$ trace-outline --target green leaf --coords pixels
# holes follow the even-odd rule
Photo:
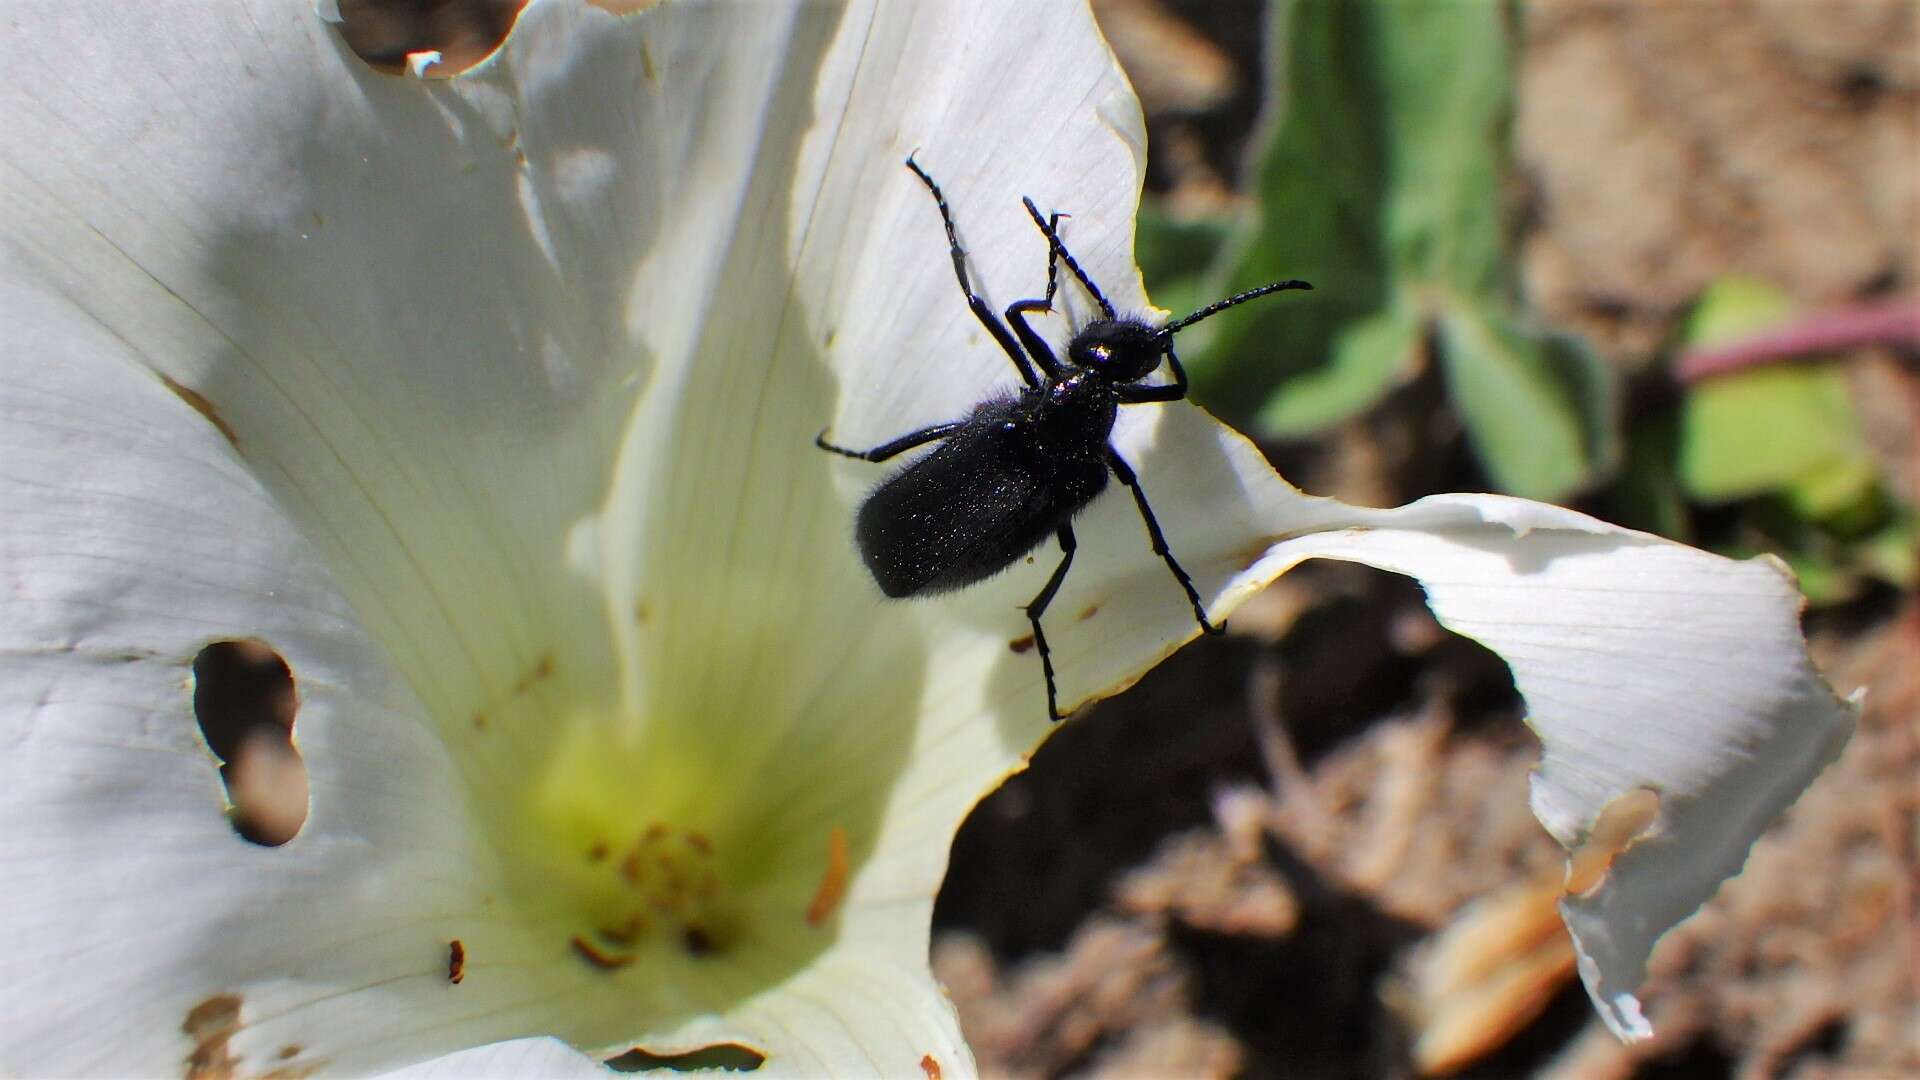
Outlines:
[[[1902,589],[1913,589],[1920,580],[1920,524],[1911,512],[1894,515],[1884,526],[1861,543],[1859,553],[1863,570]]]
[[[1816,548],[1783,551],[1782,557],[1794,574],[1802,591],[1811,606],[1826,607],[1846,602],[1859,594],[1861,585],[1859,578],[1845,570],[1827,552]]]
[[[1862,432],[1844,372],[1832,365],[1800,364],[1754,368],[1710,379],[1691,388],[1681,407],[1678,476],[1692,498],[1709,503],[1744,501],[1739,520],[1764,539],[1764,547],[1781,552],[1799,576],[1802,589],[1815,606],[1844,602],[1858,595],[1866,578],[1877,578],[1905,588],[1915,580],[1914,515],[1888,492]],[[1682,344],[1704,346],[1724,344],[1771,328],[1791,316],[1791,304],[1781,292],[1756,279],[1730,276],[1711,285],[1688,318]]]
[[[1506,264],[1498,191],[1512,78],[1509,42],[1502,4],[1437,0],[1361,3],[1344,0],[1276,2],[1269,25],[1273,92],[1252,185],[1260,203],[1257,220],[1228,252],[1211,292],[1223,294],[1289,276],[1310,280],[1316,291],[1285,296],[1196,329],[1187,347],[1199,400],[1231,418],[1252,421],[1269,434],[1301,435],[1327,427],[1371,405],[1411,368],[1426,321],[1441,313],[1411,298],[1461,294],[1490,307],[1505,286]]]
[[[1306,0],[1273,9],[1269,68],[1274,74],[1263,149],[1258,156],[1251,188],[1258,201],[1257,219],[1226,255],[1210,290],[1218,296],[1284,278],[1305,278],[1316,287],[1311,293],[1287,293],[1197,326],[1183,342],[1199,401],[1231,418],[1250,422],[1261,407],[1284,408],[1273,399],[1302,375],[1328,363],[1337,334],[1346,323],[1386,309],[1390,293],[1384,222],[1387,161],[1383,92],[1377,73],[1371,14],[1365,5]]]
[[[1302,437],[1346,419],[1370,406],[1408,369],[1421,341],[1426,321],[1405,306],[1395,306],[1367,318],[1347,323],[1335,336],[1327,363],[1294,378],[1283,393],[1272,396],[1258,419],[1264,431],[1283,437]]]
[[[1168,214],[1159,199],[1143,200],[1137,220],[1135,254],[1149,295],[1153,302],[1178,316],[1197,309],[1214,298],[1203,296],[1203,276],[1224,247],[1233,229],[1233,220],[1222,218],[1183,219]]]
[[[1674,474],[1678,439],[1677,420],[1672,410],[1662,410],[1634,422],[1628,434],[1622,467],[1613,488],[1607,495],[1608,517],[1618,523],[1685,542],[1691,542],[1693,532],[1686,505]]]
[[[1792,304],[1786,295],[1760,279],[1736,274],[1719,278],[1707,288],[1688,315],[1682,331],[1681,343],[1690,348],[1720,346],[1771,328],[1785,321],[1792,313]]]
[[[1467,295],[1496,294],[1507,286],[1504,225],[1499,201],[1512,82],[1510,49],[1503,5],[1485,0],[1401,0],[1383,4],[1335,4],[1342,9],[1365,9],[1371,13],[1384,96],[1388,159],[1388,240],[1396,272],[1404,278]]]
[[[1878,473],[1862,436],[1843,372],[1829,365],[1795,364],[1752,369],[1708,380],[1690,390],[1682,410],[1679,473],[1689,495],[1702,502],[1723,503],[1769,493],[1782,494],[1789,506],[1807,520],[1839,519],[1875,494]],[[1790,305],[1778,292],[1752,279],[1726,278],[1709,289],[1690,317],[1686,332],[1687,345],[1717,344],[1768,328],[1790,313]]]
[[[1566,342],[1528,335],[1496,316],[1477,311],[1464,302],[1456,302],[1441,317],[1442,356],[1452,398],[1466,425],[1469,437],[1494,483],[1506,492],[1549,501],[1559,499],[1586,485],[1593,473],[1593,457],[1582,403],[1563,380]]]

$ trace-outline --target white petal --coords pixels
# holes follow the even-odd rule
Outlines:
[[[757,996],[723,1016],[699,1019],[647,1042],[646,1050],[661,1054],[739,1040],[740,1031],[752,1032],[751,1048],[767,1056],[755,1075],[786,1077],[888,1077],[921,1075],[923,1059],[931,1058],[942,1077],[971,1077],[976,1068],[942,989],[922,963],[903,963],[916,939],[925,948],[929,910],[884,912],[902,933],[874,936],[875,913],[848,909],[842,923],[869,941],[842,943],[772,991]]]
[[[425,84],[370,73],[304,6],[269,3],[126,9],[113,5],[46,5],[0,40],[0,118],[10,160],[0,176],[0,213],[23,272],[58,284],[92,318],[135,346],[140,362],[198,393],[234,432],[240,455],[306,534],[437,718],[467,718],[499,701],[548,655],[568,657],[553,678],[579,696],[614,682],[600,595],[566,566],[568,535],[604,498],[620,430],[656,365],[688,362],[685,313],[710,303],[711,276],[671,259],[639,281],[668,221],[693,234],[725,212],[701,201],[756,137],[767,79],[786,43],[781,21],[721,7],[628,21],[581,4],[542,4],[527,12],[508,52],[471,78]],[[487,743],[508,760],[535,751],[506,737]]]
[[[1751,845],[1836,755],[1853,730],[1855,710],[1838,699],[1810,663],[1798,624],[1801,599],[1786,568],[1773,558],[1736,562],[1549,506],[1495,496],[1437,496],[1394,511],[1352,511],[1350,528],[1281,540],[1253,572],[1260,577],[1316,555],[1357,561],[1417,577],[1441,623],[1488,646],[1507,660],[1544,748],[1531,798],[1536,816],[1573,853],[1563,910],[1579,954],[1581,974],[1604,1020],[1623,1039],[1652,1034],[1634,995],[1658,938],[1712,896],[1724,879],[1740,871]]]
[[[843,654],[893,652],[894,683],[915,688],[909,700],[872,702],[866,711],[911,717],[920,701],[937,706],[933,678],[973,678],[998,655],[951,648],[935,604],[885,602],[859,565],[850,540],[852,507],[885,470],[831,457],[811,445],[823,427],[847,443],[875,442],[966,412],[989,388],[1011,384],[1015,370],[970,314],[958,290],[933,199],[902,163],[910,152],[947,187],[978,286],[996,305],[1043,288],[1046,246],[1018,201],[1022,193],[1072,212],[1075,247],[1120,304],[1141,306],[1138,278],[1128,261],[1142,141],[1137,105],[1085,11],[1007,4],[885,6],[840,14],[813,106],[846,118],[808,130],[802,115],[770,116],[756,175],[739,197],[738,247],[730,253],[696,344],[701,364],[663,375],[641,407],[601,536],[616,578],[619,552],[644,551],[647,561],[609,588],[638,595],[648,581],[670,584],[673,595],[644,597],[662,631],[637,649],[649,673],[668,673],[705,724],[728,714],[765,732],[767,704],[727,708],[762,685],[803,687],[802,702],[847,684]],[[983,780],[1002,774],[1039,733],[1032,726],[978,766]],[[762,611],[757,641],[729,641],[741,609]],[[1003,588],[988,600],[994,625],[1022,622]],[[815,712],[861,704],[851,695],[809,705]],[[1033,664],[1033,690],[1023,706],[1045,720]],[[1047,62],[1033,63],[1032,41],[1048,40]],[[790,256],[770,257],[768,238],[788,244]],[[743,655],[763,666],[744,673],[732,659]],[[633,685],[662,685],[664,675],[629,679]]]
[[[195,1047],[182,1025],[199,1010],[203,1039],[239,1024],[228,1045],[250,1070],[318,1064],[353,1072],[526,1031],[546,980],[517,972],[539,953],[526,934],[488,910],[502,883],[462,807],[465,785],[407,686],[397,678],[315,558],[207,421],[134,363],[125,346],[61,301],[0,282],[7,336],[0,362],[0,559],[8,584],[0,601],[0,917],[0,1011],[8,1018],[0,1071],[29,1075],[171,1072]],[[216,763],[196,729],[190,666],[203,645],[229,637],[260,637],[290,664],[301,704],[293,731],[310,776],[311,813],[293,841],[273,849],[242,841],[225,819]],[[465,939],[474,968],[456,994],[446,981],[451,939]]]
[[[808,106],[846,119],[808,129],[803,114],[770,115],[754,173],[736,197],[740,221],[694,347],[700,364],[661,371],[643,402],[594,546],[606,561],[610,591],[648,614],[627,624],[640,670],[626,681],[646,697],[634,710],[655,719],[649,737],[719,755],[770,816],[820,837],[838,823],[874,849],[860,882],[882,882],[892,901],[933,896],[948,843],[967,807],[1020,761],[1047,726],[1036,658],[1006,666],[1006,642],[1024,624],[1008,592],[1038,587],[1024,575],[993,583],[984,593],[909,603],[883,600],[857,559],[850,537],[852,507],[883,470],[823,454],[812,441],[830,423],[837,439],[881,441],[911,426],[956,416],[1015,371],[969,312],[957,287],[935,203],[903,163],[910,151],[948,190],[979,287],[1000,304],[1045,287],[1045,244],[1018,201],[1022,193],[1072,212],[1076,249],[1119,303],[1141,306],[1138,278],[1128,261],[1142,141],[1137,104],[1085,11],[1007,5],[888,5],[849,9],[815,31],[832,37]],[[1176,621],[1129,658],[1128,678],[1182,631]],[[1125,548],[1134,563],[1152,559],[1143,542]],[[1032,41],[1049,41],[1046,63],[1034,63]],[[638,566],[621,566],[621,552],[645,553]],[[690,239],[682,262],[702,257]]]
[[[1139,288],[1121,262],[1138,175],[1138,111],[1082,9],[1065,25],[1014,5],[1003,18],[915,9],[688,7],[628,20],[562,4],[539,5],[479,77],[423,86],[366,74],[317,19],[264,4],[154,12],[50,5],[0,41],[7,283],[36,283],[6,306],[10,328],[47,306],[54,400],[9,381],[8,437],[24,440],[89,398],[109,407],[58,454],[119,462],[129,416],[187,442],[187,450],[140,448],[140,468],[106,468],[115,497],[74,507],[37,489],[54,456],[17,456],[16,521],[83,519],[112,549],[78,553],[104,570],[50,585],[48,678],[90,687],[102,663],[64,645],[97,593],[102,649],[160,651],[147,681],[98,714],[107,778],[139,769],[117,741],[161,716],[179,760],[83,805],[17,785],[36,840],[9,850],[12,881],[70,849],[87,855],[71,886],[19,897],[8,929],[58,944],[62,927],[90,921],[141,950],[115,962],[112,1039],[91,1013],[49,1014],[5,1064],[35,1073],[178,1059],[192,1047],[178,1027],[191,1006],[231,992],[241,999],[235,1050],[258,1065],[287,1045],[349,1072],[571,1022],[610,1041],[647,1023],[572,977],[547,975],[548,953],[481,911],[498,881],[457,807],[464,781],[480,814],[505,814],[490,782],[553,751],[535,741],[479,752],[467,722],[557,651],[576,695],[614,684],[605,619],[639,597],[563,571],[597,552],[618,575],[635,569],[606,539],[643,541],[645,582],[666,581],[661,649],[689,650],[683,677],[643,679],[649,715],[684,719],[712,770],[763,796],[742,815],[806,809],[819,825],[867,823],[861,865],[834,950],[799,977],[825,999],[884,982],[888,1009],[852,1008],[815,1032],[777,991],[749,999],[701,1036],[739,1038],[763,1017],[788,1025],[796,1059],[891,1073],[929,1053],[951,1071],[970,1071],[950,1010],[924,972],[926,920],[946,845],[968,802],[1015,762],[1038,728],[902,785],[894,775],[943,731],[916,721],[930,640],[903,610],[873,620],[812,433],[832,415],[827,365],[798,358],[802,311],[895,310],[889,341],[849,334],[836,357],[909,356],[937,303],[952,323],[951,269],[940,246],[908,255],[921,284],[838,250],[870,229],[858,177],[885,178],[898,209],[925,195],[899,186],[908,136],[885,119],[902,109],[970,169],[995,164],[1086,226],[1076,244],[1123,303]],[[304,695],[297,736],[313,771],[313,814],[295,843],[267,852],[233,838],[178,684],[197,646],[230,632],[263,635],[291,662]],[[200,935],[151,946],[141,918],[193,902],[188,927],[264,911],[211,962]],[[24,676],[8,736],[37,731],[46,755],[16,755],[9,767],[46,773],[73,751]],[[39,1008],[65,1007],[86,969],[56,947],[4,955],[32,962]],[[142,488],[184,501],[183,472],[240,495],[179,522],[126,494]],[[623,467],[668,489],[616,488],[607,530],[582,524],[606,492],[615,443],[630,429]],[[264,546],[236,579],[192,572],[233,537]],[[142,369],[179,383],[231,434],[245,471],[217,433]],[[908,389],[967,405],[979,385],[913,377]],[[162,602],[141,608],[156,539],[181,563],[161,565]],[[445,983],[446,940],[466,940],[470,974],[456,991]],[[37,371],[45,356],[9,342],[6,375]],[[246,603],[208,608],[203,592],[238,581]],[[1048,154],[996,151],[1010,124]],[[980,87],[1016,68],[1021,93],[1002,99]],[[931,803],[902,799],[928,776],[945,784]],[[999,231],[1029,228],[1009,193]],[[696,462],[661,482],[647,461]],[[195,824],[178,834],[150,827],[172,813]],[[737,743],[716,717],[763,734]],[[117,824],[88,846],[100,812]]]
[[[1014,371],[963,305],[932,198],[902,164],[910,151],[948,188],[982,288],[1000,304],[1044,285],[1044,247],[1018,200],[1026,192],[1068,210],[1115,299],[1138,306],[1138,278],[1127,259],[1141,143],[1137,106],[1086,13],[1012,4],[854,6],[817,27],[830,9],[809,6],[798,30],[831,37],[806,109],[770,115],[752,172],[729,198],[738,216],[730,250],[689,235],[674,265],[700,268],[721,254],[714,301],[688,347],[700,362],[660,370],[631,429],[616,487],[592,544],[605,561],[610,593],[632,597],[632,636],[634,713],[649,717],[648,744],[711,760],[743,790],[737,832],[823,840],[834,826],[848,829],[861,853],[839,923],[844,942],[801,973],[793,986],[680,1038],[688,1043],[772,1027],[766,1067],[815,1074],[912,1073],[929,1054],[948,1077],[973,1071],[949,1007],[921,966],[931,908],[952,835],[968,808],[1037,741],[1046,723],[1037,665],[1021,664],[1017,694],[983,674],[1000,665],[1006,638],[999,630],[950,632],[936,605],[883,601],[850,544],[851,504],[876,475],[816,450],[813,436],[831,423],[842,438],[891,438],[904,425],[956,415]],[[1032,40],[1049,40],[1047,63],[1033,63]],[[806,111],[845,117],[808,128]],[[817,857],[802,863],[807,887],[819,874]],[[1017,715],[1010,735],[986,716]]]
[[[471,1048],[385,1074],[385,1080],[569,1080],[606,1080],[609,1070],[599,1062],[552,1038],[529,1038]]]
[[[928,917],[940,870],[916,860],[912,881],[887,880],[878,901],[857,890],[829,929],[804,926],[799,917],[824,865],[798,880],[792,927],[767,939],[812,960],[793,973],[790,955],[746,956],[732,974],[716,967],[678,992],[703,995],[713,1013],[677,1028],[631,1010],[631,997],[566,952],[566,930],[521,923],[489,851],[462,811],[470,792],[407,687],[395,677],[314,558],[212,426],[63,305],[10,290],[0,295],[10,334],[0,373],[0,507],[9,522],[0,551],[12,587],[0,602],[0,743],[0,1009],[9,1019],[0,1070],[31,1076],[171,1071],[200,1045],[228,1045],[240,1072],[313,1066],[355,1073],[525,1033],[559,1031],[618,1053],[623,1039],[661,1053],[736,1040],[768,1053],[768,1074],[896,1075],[930,1054],[953,1077],[972,1072],[951,1009],[925,969]],[[292,667],[302,702],[294,732],[312,776],[312,813],[294,841],[272,850],[241,841],[224,818],[215,763],[195,729],[189,666],[203,644],[234,635],[269,641]],[[530,1040],[429,1063],[424,1075],[546,1075],[585,1058]],[[857,769],[845,786],[803,784],[822,821],[847,820],[832,805],[860,787]],[[448,982],[449,944],[459,939],[467,957],[463,981]],[[181,1029],[198,1014],[197,1039]]]

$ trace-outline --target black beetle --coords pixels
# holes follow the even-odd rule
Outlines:
[[[1064,556],[1026,611],[1043,667],[1050,719],[1059,721],[1053,665],[1040,620],[1068,572],[1077,545],[1070,520],[1105,489],[1110,473],[1131,490],[1152,544],[1185,592],[1202,631],[1215,635],[1223,629],[1208,621],[1200,595],[1170,549],[1133,470],[1109,442],[1119,406],[1180,400],[1188,393],[1188,379],[1171,345],[1173,333],[1232,306],[1276,291],[1312,288],[1294,279],[1242,292],[1160,327],[1119,315],[1065,247],[1057,232],[1059,213],[1044,219],[1029,197],[1022,202],[1050,244],[1046,297],[1015,302],[1006,309],[1004,325],[972,288],[950,209],[938,184],[910,155],[905,164],[929,189],[941,214],[955,273],[970,309],[1015,365],[1026,386],[1017,395],[984,400],[963,420],[933,425],[864,451],[833,445],[822,430],[815,444],[833,453],[877,463],[931,442],[939,446],[878,485],[857,512],[856,540],[866,566],[886,596],[900,598],[958,590],[998,573],[1054,535]],[[1064,364],[1026,321],[1029,314],[1052,311],[1059,263],[1065,263],[1103,313],[1073,334]],[[1172,374],[1170,383],[1142,384],[1164,358]]]

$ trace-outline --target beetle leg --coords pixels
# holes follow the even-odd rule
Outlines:
[[[941,189],[931,177],[910,155],[905,164],[927,187],[935,200],[943,221],[956,278],[972,312],[1010,358],[1028,386],[1037,387],[1042,384],[1020,343],[993,313],[984,300],[972,290],[965,262],[965,253],[959,243],[950,209]]]
[[[1072,562],[1077,543],[1070,524],[1063,524],[1056,534],[1064,556],[1043,588],[1025,608],[1033,633],[1035,645],[1042,661],[1050,719],[1056,723],[1063,717],[1058,709],[1055,677],[1049,649],[1041,624],[1041,618],[1054,597],[1065,577]]]
[[[1053,311],[1052,302],[1057,292],[1059,261],[1058,254],[1049,244],[1049,250],[1046,292],[1044,298],[1018,301],[1006,308],[1005,317],[1029,354],[1051,381],[1061,378],[1065,373],[1048,343],[1027,324],[1026,316],[1031,313],[1044,313]],[[1046,228],[1050,231],[1055,229],[1059,220],[1067,215],[1055,212],[1047,219]]]
[[[1187,375],[1170,342],[1165,355],[1172,377],[1170,382],[1154,385],[1122,384],[1115,387],[1116,395],[1123,404],[1158,403],[1185,399],[1189,392],[1189,383]]]
[[[816,437],[816,447],[844,456],[876,463],[883,462],[907,450],[947,437],[964,426],[964,422],[951,422],[933,426],[913,432],[865,451],[848,448],[827,442],[824,429]]]
[[[1030,198],[1023,197],[1023,202],[1033,220],[1047,238],[1052,252],[1062,261],[1082,284],[1100,308],[1107,319],[1116,318],[1116,310],[1066,248],[1054,226],[1059,215],[1055,215],[1053,220],[1043,219],[1036,206]]]
[[[1025,316],[1029,313],[1047,312],[1052,310],[1050,298],[1023,300],[1010,305],[1006,312],[1006,318],[1028,351],[1049,379],[1058,379],[1064,376],[1064,369],[1045,340],[1030,327]]]
[[[1224,634],[1225,624],[1213,624],[1208,619],[1201,599],[1191,579],[1172,554],[1135,473],[1117,452],[1109,448],[1107,456],[1109,466],[1121,483],[1131,491],[1149,534],[1152,550],[1163,559],[1183,589],[1192,606],[1195,617],[1204,632],[1211,635]]]
[[[1050,306],[1057,290],[1059,259],[1049,243],[1047,285],[1044,301]],[[1063,217],[1071,216],[1055,211],[1049,215],[1045,232],[1057,234],[1057,223]]]

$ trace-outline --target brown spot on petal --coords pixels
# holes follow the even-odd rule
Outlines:
[[[643,38],[639,44],[639,54],[644,78],[650,83],[657,85],[659,81],[655,62],[649,41]]]
[[[1090,605],[1079,614],[1079,620],[1084,622],[1090,620],[1095,617],[1100,609],[1098,605]]]
[[[551,677],[555,668],[555,659],[553,654],[549,652],[541,656],[530,671],[512,688],[512,694],[516,696],[524,694],[530,691],[541,682]]]
[[[924,1055],[919,1063],[922,1071],[928,1080],[942,1080],[942,1071],[938,1062],[931,1054]]]
[[[1564,886],[1566,893],[1577,896],[1588,895],[1602,884],[1614,860],[1651,831],[1659,816],[1660,795],[1651,788],[1639,788],[1618,795],[1602,809],[1585,839],[1569,853]]]
[[[464,978],[466,958],[466,949],[461,939],[452,939],[449,944],[449,952],[447,974],[449,983],[456,985],[460,984]]]
[[[1008,643],[1009,650],[1016,654],[1023,654],[1034,648],[1035,640],[1034,635],[1027,635],[1013,640]]]
[[[302,1047],[297,1044],[289,1044],[284,1046],[278,1051],[277,1056],[280,1060],[288,1060],[298,1056],[302,1052]]]
[[[160,378],[166,387],[198,412],[214,426],[230,444],[237,448],[237,434],[228,422],[221,416],[212,402],[199,392],[161,373]]]
[[[817,928],[830,919],[845,897],[850,869],[850,860],[847,834],[843,827],[834,825],[828,835],[827,863],[813,898],[807,909],[806,918],[808,925]]]
[[[242,999],[235,994],[220,994],[208,998],[189,1010],[180,1028],[196,1044],[185,1062],[185,1080],[229,1080],[236,1064],[229,1045],[232,1036],[239,1030]]]
[[[635,959],[630,955],[617,955],[604,952],[582,937],[577,935],[570,939],[570,944],[574,951],[591,965],[601,970],[611,971],[630,965]]]

